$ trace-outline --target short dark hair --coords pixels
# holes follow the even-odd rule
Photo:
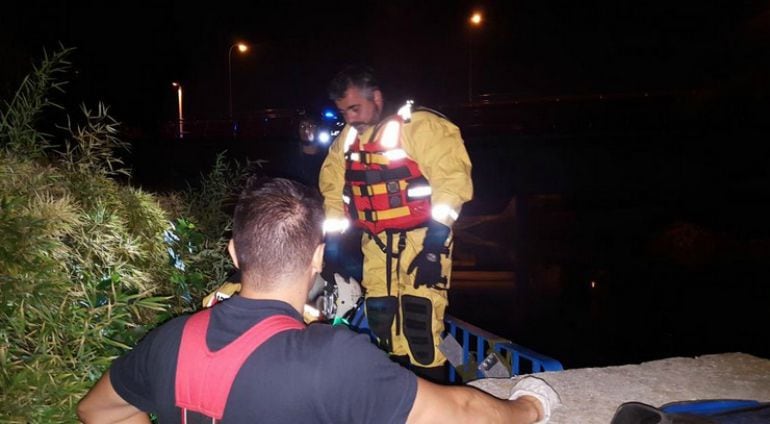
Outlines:
[[[372,91],[379,88],[378,82],[372,68],[364,65],[348,65],[336,74],[329,84],[328,91],[329,96],[332,101],[343,98],[348,88],[355,87],[364,90]]]
[[[291,276],[303,271],[309,266],[316,248],[323,241],[322,224],[324,215],[321,198],[317,191],[294,181],[278,178],[260,178],[255,176],[248,179],[235,208],[233,220],[233,239],[239,267],[244,283],[251,284],[254,290],[267,289],[281,277]]]

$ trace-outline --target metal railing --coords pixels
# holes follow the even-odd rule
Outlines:
[[[517,344],[509,340],[447,314],[444,318],[446,333],[459,343],[457,348],[462,350],[462,359],[449,358],[451,364],[449,374],[450,383],[455,383],[459,376],[464,381],[488,377],[479,366],[492,353],[497,354],[507,371],[507,377],[523,374],[550,371],[560,371],[564,369],[561,363],[557,360]],[[374,336],[370,331],[363,307],[359,306],[355,311],[348,325],[355,331],[369,335],[376,344]]]
[[[560,371],[564,368],[559,361],[514,343],[509,340],[489,332],[450,315],[445,315],[445,322],[447,333],[460,343],[462,348],[462,365],[458,367],[450,367],[450,382],[456,382],[459,373],[463,380],[486,377],[483,371],[479,369],[479,365],[492,353],[496,353],[504,360],[504,364],[512,376],[527,373],[534,373],[546,371]]]

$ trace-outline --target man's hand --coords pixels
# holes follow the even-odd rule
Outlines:
[[[431,221],[426,234],[423,244],[423,250],[416,256],[407,269],[407,274],[411,274],[416,270],[416,274],[414,283],[414,287],[417,288],[423,285],[432,288],[441,283],[446,283],[446,277],[441,276],[441,254],[448,254],[448,249],[445,245],[446,241],[449,238],[450,228],[436,221]]]
[[[538,423],[546,423],[550,419],[551,411],[555,409],[561,405],[561,399],[555,390],[546,382],[541,378],[530,376],[525,376],[517,382],[513,388],[513,392],[509,399],[514,400],[520,398],[531,397],[538,400],[542,408],[539,410]]]
[[[446,277],[442,278],[441,272],[440,253],[427,251],[427,249],[423,249],[411,263],[407,270],[407,274],[412,274],[416,268],[416,274],[413,287],[417,288],[424,285],[431,289],[438,284],[446,281]]]

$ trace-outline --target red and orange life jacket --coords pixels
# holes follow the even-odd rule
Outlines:
[[[370,142],[363,144],[355,128],[349,128],[345,142],[345,151],[346,167],[343,197],[347,214],[356,225],[374,234],[387,230],[410,230],[425,224],[431,217],[431,186],[422,174],[417,163],[406,154],[402,147],[402,128],[406,122],[401,116],[397,115],[387,119],[375,128]]]

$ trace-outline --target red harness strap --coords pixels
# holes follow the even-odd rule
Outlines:
[[[206,343],[206,335],[212,309],[207,309],[191,316],[185,324],[180,345],[176,372],[175,389],[176,407],[200,413],[218,420],[222,418],[231,387],[238,372],[245,361],[260,345],[277,333],[292,329],[302,329],[306,326],[293,318],[283,315],[277,315],[267,318],[255,325],[232,342],[215,352],[209,350]]]

